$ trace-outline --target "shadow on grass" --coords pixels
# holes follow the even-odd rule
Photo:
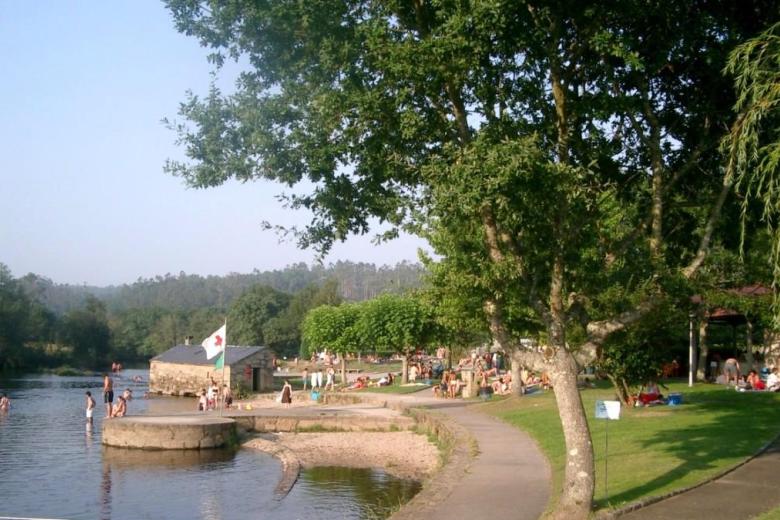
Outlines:
[[[776,394],[762,393],[740,393],[720,386],[686,393],[682,412],[692,416],[701,416],[701,421],[678,426],[672,426],[660,435],[640,441],[640,446],[654,452],[668,454],[680,461],[678,465],[644,483],[609,497],[611,503],[623,503],[660,494],[660,489],[668,489],[669,485],[682,479],[691,472],[715,472],[754,454],[780,432],[780,404]],[[598,501],[598,507],[603,507],[607,504],[603,498]],[[677,487],[693,484],[685,483]]]

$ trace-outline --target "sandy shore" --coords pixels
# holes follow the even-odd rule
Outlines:
[[[350,432],[294,433],[263,434],[261,438],[273,441],[294,453],[303,467],[328,466],[341,466],[361,468],[380,468],[397,477],[422,480],[428,477],[437,469],[439,462],[438,448],[424,436],[406,431],[404,432]],[[267,444],[249,441],[246,446],[267,450]]]

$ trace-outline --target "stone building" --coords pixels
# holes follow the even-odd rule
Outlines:
[[[150,392],[171,395],[196,395],[209,384],[212,379],[221,385],[223,381],[233,389],[240,388],[247,391],[260,392],[273,391],[273,352],[266,347],[254,346],[228,346],[225,351],[224,376],[223,370],[214,368],[216,359],[206,360],[205,349],[199,345],[178,345],[151,359],[150,365]]]

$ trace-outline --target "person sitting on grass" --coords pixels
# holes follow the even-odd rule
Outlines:
[[[365,388],[369,385],[369,381],[367,376],[359,376],[351,385],[346,388],[348,390],[355,390]]]
[[[663,397],[657,384],[654,380],[650,380],[645,386],[644,391],[639,392],[638,401],[645,406],[649,406],[655,404],[663,404]]]
[[[768,377],[766,382],[767,390],[772,392],[776,392],[780,391],[780,376],[778,373],[778,368],[774,367]]]
[[[389,372],[386,376],[382,376],[379,380],[377,384],[379,386],[390,386],[393,384],[394,380],[394,376],[390,373]]]
[[[505,395],[511,393],[511,374],[508,373],[491,383],[494,394],[499,395]]]
[[[750,387],[754,390],[761,391],[766,390],[767,386],[760,378],[756,370],[750,370],[747,378],[747,382]]]

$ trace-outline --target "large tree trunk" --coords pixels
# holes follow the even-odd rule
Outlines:
[[[564,435],[566,451],[566,464],[564,482],[561,499],[552,517],[558,519],[585,519],[589,516],[595,488],[595,477],[593,449],[589,428],[577,383],[578,366],[571,354],[561,347],[557,352],[552,373],[552,381]]]
[[[551,355],[553,368],[551,377],[564,435],[566,451],[566,464],[564,485],[560,502],[552,516],[557,519],[586,519],[590,513],[595,489],[594,458],[589,428],[577,383],[579,367],[573,356],[566,348],[565,319],[563,303],[564,271],[562,255],[558,254],[554,259],[550,291],[550,308],[551,320],[547,322],[552,350]]]
[[[408,368],[409,354],[408,350],[405,350],[402,359],[402,365],[401,384],[408,384]]]
[[[347,381],[347,366],[346,353],[343,353],[340,355],[341,359],[341,383],[346,386],[348,382]]]
[[[706,381],[706,377],[708,350],[707,336],[708,328],[708,321],[706,317],[703,317],[699,324],[699,344],[698,355],[697,378],[698,381]]]
[[[524,384],[521,378],[521,365],[519,361],[514,359],[512,355],[511,362],[512,393],[512,395],[519,396],[524,395]]]

